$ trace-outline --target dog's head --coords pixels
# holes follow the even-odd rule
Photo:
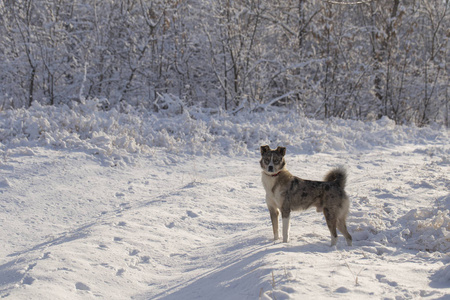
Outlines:
[[[284,157],[286,153],[286,147],[278,147],[273,151],[269,146],[265,145],[260,147],[261,153],[261,157],[260,164],[262,169],[266,174],[270,175],[274,175],[280,172],[285,166],[285,162]]]

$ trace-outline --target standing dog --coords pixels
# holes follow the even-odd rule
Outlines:
[[[331,246],[336,245],[337,241],[337,228],[343,234],[346,239],[348,245],[352,246],[352,236],[347,232],[346,220],[349,210],[349,201],[344,189],[346,181],[346,171],[342,168],[337,168],[329,172],[325,177],[324,181],[314,181],[304,180],[292,175],[286,168],[285,157],[286,147],[279,147],[274,151],[267,146],[261,146],[261,158],[260,163],[262,170],[262,182],[266,192],[266,202],[269,210],[273,228],[274,238],[276,241],[279,237],[278,228],[278,222],[279,212],[281,211],[283,227],[283,242],[288,242],[289,238],[290,218],[291,211],[305,210],[311,207],[315,206],[318,212],[323,212],[329,229],[331,234]]]

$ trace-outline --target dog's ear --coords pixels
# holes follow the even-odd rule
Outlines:
[[[260,147],[261,155],[263,155],[268,152],[270,151],[270,147],[267,145],[262,146]]]
[[[282,155],[282,157],[284,157],[286,153],[286,148],[284,147],[279,147],[281,146],[277,147],[276,151]]]

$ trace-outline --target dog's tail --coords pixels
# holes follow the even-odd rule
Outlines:
[[[344,167],[339,167],[337,168],[336,168],[327,173],[324,179],[324,181],[328,182],[332,181],[336,181],[339,186],[343,189],[345,188],[347,177],[347,173]]]

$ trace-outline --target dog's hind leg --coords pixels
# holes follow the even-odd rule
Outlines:
[[[327,224],[328,227],[331,234],[331,246],[332,246],[336,245],[337,241],[337,228],[336,230],[337,223],[337,219],[335,215],[336,214],[331,213],[330,209],[326,208],[324,208],[323,211]]]
[[[279,211],[277,208],[269,207],[269,210],[272,224],[274,237],[274,240],[278,240],[279,238]]]
[[[352,237],[349,233],[347,229],[346,222],[345,223],[345,218],[341,218],[343,219],[338,219],[337,224],[337,226],[339,230],[344,236],[346,239],[348,246],[352,246]]]

